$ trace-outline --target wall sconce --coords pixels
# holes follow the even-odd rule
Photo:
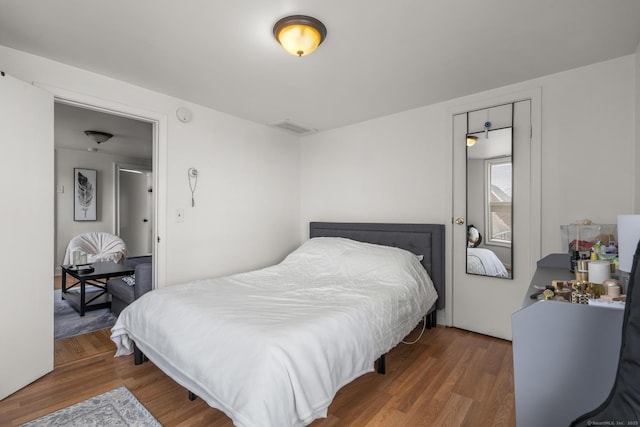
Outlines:
[[[473,136],[467,136],[466,139],[466,146],[469,147],[473,146],[477,142],[478,138],[479,137]]]
[[[313,17],[302,15],[293,15],[281,19],[274,25],[273,32],[274,36],[286,51],[292,54],[300,57],[311,53],[323,42],[326,37],[327,31],[323,23]]]
[[[83,132],[94,142],[99,144],[105,142],[113,137],[113,134],[112,134],[105,132],[99,131],[87,130]]]

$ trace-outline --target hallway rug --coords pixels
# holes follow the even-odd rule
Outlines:
[[[105,328],[110,328],[115,324],[117,317],[107,308],[86,312],[82,318],[75,309],[66,301],[61,299],[61,290],[54,290],[54,339],[59,339],[82,334]]]
[[[125,386],[115,389],[62,409],[21,425],[27,427],[62,426],[68,427],[73,426],[81,427],[102,426],[137,426],[162,427],[159,422]]]

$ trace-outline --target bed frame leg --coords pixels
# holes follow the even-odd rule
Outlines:
[[[148,360],[144,354],[139,349],[134,342],[134,363],[135,365],[139,365],[143,363],[147,360]]]
[[[377,361],[377,373],[383,375],[386,373],[385,359],[385,355],[383,353]]]
[[[188,392],[188,399],[191,401],[193,401],[197,399],[197,394],[196,396],[193,392],[189,391]]]
[[[431,329],[432,327],[436,327],[437,317],[437,311],[435,310],[425,316],[425,320],[427,329]]]

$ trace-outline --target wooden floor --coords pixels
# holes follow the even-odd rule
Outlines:
[[[62,281],[61,276],[54,276],[54,290],[61,289],[61,287]]]
[[[362,376],[340,390],[330,406],[327,418],[316,420],[311,427],[344,426],[515,426],[512,355],[510,342],[452,328],[438,327],[427,331],[419,342],[413,345],[400,344],[386,356],[386,375],[371,373]],[[109,338],[109,329],[55,341],[55,370],[0,402],[0,426],[14,426],[120,386],[125,385],[164,426],[232,426],[231,420],[221,412],[208,406],[200,399],[189,402],[186,391],[149,362],[139,366],[133,364],[132,356],[113,358],[115,347]]]

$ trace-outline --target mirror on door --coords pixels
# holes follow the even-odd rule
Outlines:
[[[466,273],[470,274],[512,279],[513,275],[512,266],[513,252],[512,217],[513,213],[512,198],[513,176],[512,149],[512,127],[467,134],[466,160],[467,208],[466,216],[467,230],[467,256]]]

